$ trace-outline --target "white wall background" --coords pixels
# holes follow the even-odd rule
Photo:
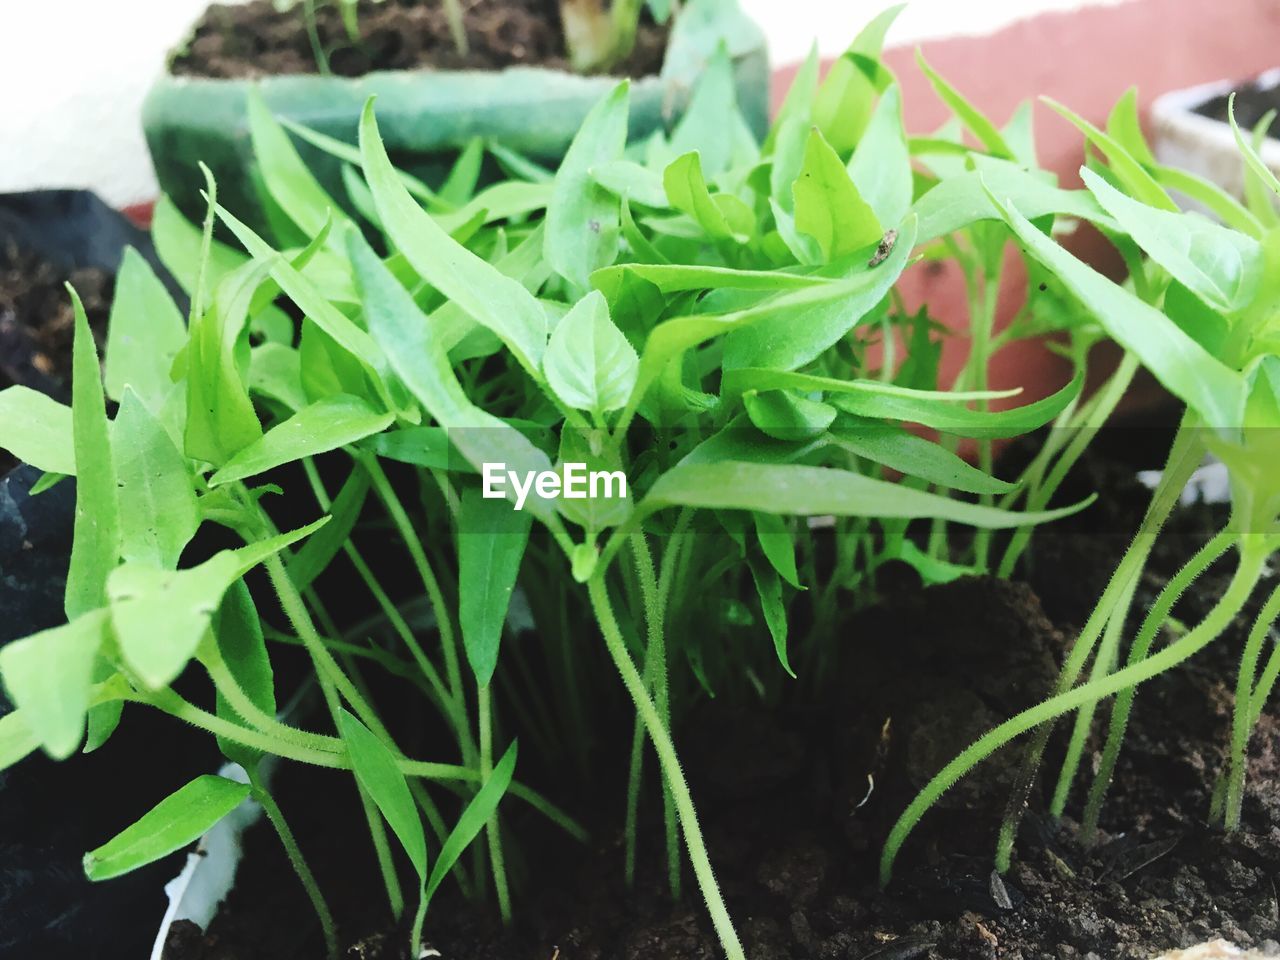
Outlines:
[[[0,191],[50,186],[88,186],[118,206],[153,198],[155,187],[139,123],[139,108],[152,77],[161,69],[166,49],[178,40],[209,2],[203,0],[0,0]],[[816,37],[824,55],[838,55],[873,11],[885,4],[852,0],[740,0],[767,31],[775,64],[803,59]],[[905,44],[942,36],[987,33],[1032,14],[1118,0],[912,0],[889,34],[889,44]]]

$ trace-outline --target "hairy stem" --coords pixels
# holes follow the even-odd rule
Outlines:
[[[256,769],[248,770],[253,797],[260,804],[278,835],[282,845],[311,902],[320,922],[328,956],[331,960],[338,958],[339,947],[334,920],[317,882],[304,857],[293,833],[275,799],[263,783]]]
[[[891,830],[881,858],[880,880],[883,887],[891,878],[894,861],[906,838],[927,810],[963,776],[1001,747],[1020,735],[1084,704],[1135,686],[1181,664],[1219,636],[1246,603],[1265,565],[1266,553],[1253,548],[1246,542],[1242,547],[1240,561],[1229,586],[1218,602],[1200,623],[1177,641],[1143,661],[1133,664],[1096,682],[1090,682],[1054,696],[995,727],[944,767],[916,797]]]
[[[1231,738],[1231,750],[1223,822],[1228,831],[1238,830],[1240,826],[1244,789],[1247,771],[1249,741],[1255,722],[1253,715],[1254,684],[1263,643],[1272,624],[1280,614],[1280,586],[1271,594],[1250,630],[1242,657],[1236,686]]]
[[[498,816],[496,811],[486,826],[491,866],[494,878],[496,894],[503,923],[509,925],[512,918],[510,898],[502,846]],[[481,787],[492,775],[492,703],[488,685],[479,686],[477,696],[479,716]]]
[[[671,787],[689,855],[714,927],[729,960],[745,960],[745,953],[731,921],[712,868],[691,796],[673,744],[660,715],[629,655],[610,602],[604,578],[604,569],[599,569],[587,583],[594,614],[600,626],[607,648],[644,723],[659,759],[659,764]]]
[[[1107,585],[1101,598],[1072,647],[1060,674],[1056,689],[1060,696],[1073,687],[1107,624],[1114,617],[1124,618],[1128,611],[1120,608],[1131,582],[1139,577],[1156,539],[1203,454],[1203,446],[1187,417],[1174,440],[1166,467],[1138,531]],[[1052,724],[1046,724],[1029,743],[999,831],[995,858],[997,870],[1004,872],[1010,867],[1013,845],[1029,791],[1037,773],[1052,730]]]
[[[1141,662],[1147,655],[1161,626],[1166,622],[1173,608],[1194,580],[1229,549],[1234,540],[1233,534],[1221,532],[1204,545],[1166,584],[1146,615],[1129,651],[1127,665]],[[1136,692],[1135,687],[1120,691],[1112,707],[1107,737],[1098,771],[1090,788],[1082,823],[1082,840],[1087,845],[1091,844],[1096,834],[1101,808],[1112,778],[1123,741]]]

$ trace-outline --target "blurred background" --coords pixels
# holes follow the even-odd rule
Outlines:
[[[210,0],[35,0],[0,0],[0,191],[55,186],[88,186],[113,205],[126,206],[153,199],[157,191],[142,136],[139,109],[149,84],[162,68],[166,53],[203,11]],[[838,56],[863,24],[886,4],[864,0],[740,0],[743,7],[767,30],[774,65],[783,66],[803,60],[815,38],[824,57]],[[985,35],[1041,14],[1112,5],[1118,0],[913,0],[888,35],[890,47],[949,37]]]

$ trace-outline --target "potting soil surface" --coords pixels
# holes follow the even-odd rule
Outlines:
[[[435,0],[358,0],[359,41],[353,41],[345,28],[337,3],[316,4],[316,32],[334,74],[353,77],[380,70],[409,70],[421,68],[494,70],[517,65],[567,69],[566,47],[557,0],[467,0],[462,4],[469,52],[459,54],[442,3]],[[299,2],[281,10],[273,0],[253,0],[245,5],[213,3],[196,25],[189,41],[175,55],[169,68],[176,75],[224,78],[316,73],[319,68]],[[642,20],[633,54],[614,72],[638,78],[661,70],[668,31],[647,19]]]

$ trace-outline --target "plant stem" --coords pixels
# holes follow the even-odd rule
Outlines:
[[[652,554],[646,537],[641,531],[629,537],[644,607],[647,631],[645,667],[647,689],[652,690],[657,709],[664,725],[669,733],[671,726],[664,616],[665,608],[664,599],[659,587]],[[667,851],[669,888],[673,899],[679,899],[681,887],[681,861],[678,823],[670,786],[663,777],[664,825]]]
[[[1130,583],[1139,577],[1159,533],[1203,455],[1203,446],[1188,414],[1174,439],[1167,464],[1138,531],[1107,585],[1101,598],[1072,647],[1060,674],[1056,690],[1061,696],[1073,687],[1104,629],[1112,617],[1124,618],[1128,611],[1120,608],[1122,600],[1128,592]],[[1029,743],[999,831],[995,858],[997,871],[1006,872],[1010,864],[1013,845],[1027,797],[1052,731],[1052,724],[1046,724]]]
[[[443,5],[456,52],[461,56],[466,57],[470,51],[469,42],[466,31],[464,16],[460,0],[442,0]]]
[[[1251,695],[1250,716],[1249,720],[1251,725],[1257,723],[1278,677],[1280,677],[1280,643],[1276,643],[1273,648],[1267,663]],[[1280,604],[1280,587],[1279,585],[1264,607],[1254,627],[1255,630],[1267,630],[1280,614],[1275,605]]]
[[[1166,584],[1147,613],[1129,651],[1127,665],[1138,663],[1146,657],[1159,630],[1168,618],[1173,608],[1192,582],[1229,549],[1235,538],[1231,533],[1221,532],[1204,545]],[[1095,837],[1102,804],[1112,779],[1136,693],[1136,688],[1128,688],[1119,693],[1112,708],[1108,732],[1099,768],[1091,785],[1083,816],[1081,836],[1084,845],[1090,845]]]
[[[891,830],[881,858],[880,881],[883,888],[891,878],[893,863],[904,841],[921,817],[960,778],[1002,746],[1018,736],[1084,704],[1137,685],[1184,662],[1219,636],[1246,603],[1265,565],[1266,554],[1246,541],[1241,546],[1240,560],[1230,584],[1217,603],[1199,624],[1177,641],[1143,661],[1131,665],[1096,682],[1090,682],[1054,696],[995,727],[943,768],[916,797]]]
[[[316,0],[303,0],[303,16],[306,32],[316,61],[318,73],[327,77],[331,72],[329,61],[319,34],[318,23],[316,13]]]
[[[1239,830],[1248,760],[1248,744],[1255,722],[1253,717],[1254,681],[1263,643],[1271,625],[1280,614],[1280,587],[1276,587],[1262,608],[1248,635],[1237,679],[1232,727],[1230,760],[1223,822],[1228,831]],[[1253,533],[1244,536],[1259,536]]]
[[[502,846],[498,816],[496,812],[486,825],[491,865],[500,912],[504,925],[510,925],[512,917],[510,898]],[[480,685],[477,696],[479,718],[481,787],[492,775],[492,706],[489,685]]]
[[[1077,774],[1097,707],[1097,702],[1086,704],[1077,712],[1067,750],[1050,804],[1051,815],[1056,819],[1061,819]],[[1113,616],[1107,624],[1090,672],[1089,678],[1091,682],[1102,678],[1112,671],[1117,663],[1121,640],[1127,623],[1127,616]],[[1117,609],[1129,611],[1139,582],[1136,578],[1131,581],[1118,603]]]
[[[281,843],[319,918],[326,947],[326,953],[330,960],[337,960],[339,948],[335,924],[327,903],[296,841],[295,837],[275,799],[263,783],[256,768],[247,770],[254,798],[262,807],[280,839]]]
[[[589,597],[607,648],[642,719],[658,756],[660,765],[671,787],[689,855],[714,927],[729,960],[747,960],[726,908],[709,859],[690,792],[669,734],[630,657],[610,603],[602,569],[598,569],[588,582]]]
[[[446,678],[460,712],[465,716],[465,704],[456,638],[448,608],[436,577],[414,528],[403,505],[375,456],[364,456],[361,460],[407,549],[422,581],[436,621],[445,662]],[[469,735],[462,739],[465,763],[475,763],[474,741]]]

